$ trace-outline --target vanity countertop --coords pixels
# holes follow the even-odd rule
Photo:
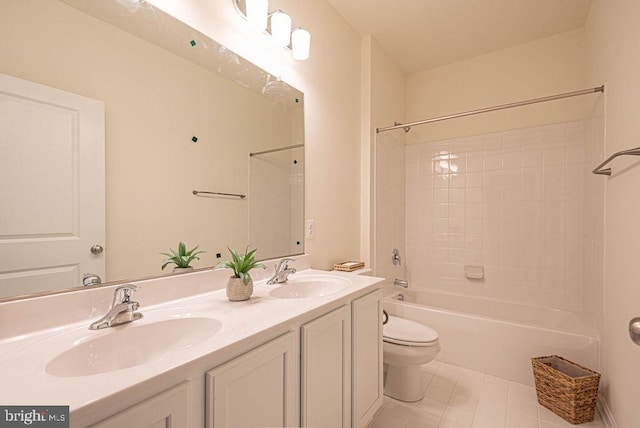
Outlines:
[[[351,284],[344,289],[325,296],[306,298],[277,298],[269,295],[280,284],[268,285],[264,279],[254,283],[254,292],[250,300],[241,302],[228,302],[224,288],[209,292],[145,306],[144,293],[135,294],[134,300],[139,301],[143,319],[119,326],[95,331],[88,330],[89,322],[85,320],[0,339],[0,359],[1,375],[0,402],[4,405],[69,405],[72,416],[84,419],[83,414],[110,406],[109,398],[126,390],[136,393],[167,388],[182,380],[193,378],[225,361],[244,349],[250,348],[286,332],[296,319],[301,319],[316,311],[333,309],[380,287],[381,278],[306,269],[293,275],[298,278],[321,275],[347,278]],[[49,374],[46,369],[48,362],[71,347],[104,335],[116,335],[125,329],[132,329],[171,318],[212,318],[219,321],[219,330],[210,337],[196,343],[185,343],[144,363],[130,367],[101,373],[78,376],[62,376]],[[198,272],[190,274],[191,280],[197,278]],[[125,340],[117,346],[128,347]],[[103,314],[94,314],[94,320]],[[160,334],[157,340],[165,340]]]

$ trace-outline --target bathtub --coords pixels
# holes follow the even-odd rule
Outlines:
[[[442,348],[436,360],[482,372],[528,385],[534,385],[530,360],[534,356],[559,355],[597,371],[599,370],[599,340],[585,317],[578,313],[547,308],[536,307],[491,299],[470,297],[429,291],[404,290],[400,293],[395,292],[385,297],[384,308],[389,314],[421,322],[438,331]],[[398,301],[398,294],[404,295],[404,301]]]

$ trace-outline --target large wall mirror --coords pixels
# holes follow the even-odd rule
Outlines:
[[[228,256],[227,247],[243,252],[247,244],[256,249],[259,260],[303,253],[304,163],[303,94],[202,34],[144,2],[126,0],[3,0],[0,4],[0,256],[0,300],[80,287],[86,273],[98,274],[104,283],[171,273],[171,267],[160,270],[165,258],[160,253],[177,248],[179,242],[206,251],[192,264],[195,268],[211,266]]]

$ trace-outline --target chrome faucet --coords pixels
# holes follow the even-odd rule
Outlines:
[[[134,293],[138,288],[136,285],[128,284],[115,288],[112,306],[106,315],[100,319],[92,323],[88,329],[94,330],[111,327],[141,319],[143,315],[139,312],[135,312],[139,307],[139,303],[131,300]]]
[[[268,285],[284,283],[288,280],[288,276],[297,272],[295,268],[289,268],[288,264],[296,260],[285,258],[280,260],[276,266],[274,276],[267,281]]]

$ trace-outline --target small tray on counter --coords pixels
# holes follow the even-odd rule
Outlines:
[[[339,271],[350,272],[363,268],[366,264],[364,262],[354,261],[344,261],[346,262],[336,263],[334,265],[334,269]]]

